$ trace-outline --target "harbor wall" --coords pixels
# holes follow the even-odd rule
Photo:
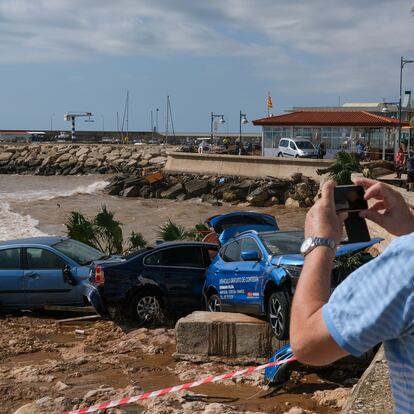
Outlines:
[[[29,144],[0,144],[0,174],[24,174],[47,175],[68,175],[122,173],[132,173],[138,170],[158,170],[163,167],[167,159],[167,151],[176,149],[176,147],[155,145],[145,145],[139,146],[127,145],[82,144],[33,143]]]
[[[332,160],[299,159],[253,156],[244,156],[220,154],[200,154],[177,152],[170,152],[165,167],[165,171],[176,172],[182,172],[224,176],[233,175],[255,177],[267,177],[290,178],[292,174],[299,173],[311,178],[319,180],[320,176],[317,173],[317,169],[326,168],[332,163]]]

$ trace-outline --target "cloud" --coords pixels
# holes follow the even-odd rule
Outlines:
[[[322,83],[327,92],[337,90],[354,90],[362,85],[376,87],[378,78],[390,75],[392,80],[398,56],[411,53],[414,34],[414,19],[410,11],[413,4],[407,0],[311,0],[212,0],[206,1],[172,0],[3,0],[0,4],[0,63],[86,61],[108,56],[130,56],[160,58],[182,55],[201,57],[235,57],[249,61],[257,76],[270,79],[284,88],[291,81],[318,89]]]

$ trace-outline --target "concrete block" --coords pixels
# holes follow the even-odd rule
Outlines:
[[[183,355],[188,354],[209,356],[266,358],[271,356],[274,352],[286,343],[286,341],[278,341],[273,335],[269,324],[264,320],[238,313],[214,312],[208,312],[196,311],[186,317],[179,319],[176,325],[176,337],[177,355]]]

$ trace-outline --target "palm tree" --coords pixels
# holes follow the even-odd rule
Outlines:
[[[132,232],[127,240],[128,245],[124,247],[124,242],[122,230],[122,224],[114,218],[114,213],[110,211],[109,212],[104,204],[93,219],[88,219],[79,212],[72,211],[69,216],[65,224],[68,236],[98,249],[108,254],[119,254],[145,247],[147,243],[144,239],[141,233]]]
[[[352,184],[351,176],[353,172],[361,172],[362,169],[358,155],[354,153],[350,153],[345,151],[339,151],[335,156],[335,162],[325,169],[318,169],[317,172],[320,175],[328,173],[330,177],[336,181],[340,185],[345,185]]]
[[[184,226],[178,225],[172,222],[169,218],[168,221],[158,227],[159,228],[158,235],[165,241],[183,240],[189,238],[189,233]]]

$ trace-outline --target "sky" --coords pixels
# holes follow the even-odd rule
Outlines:
[[[77,121],[77,130],[117,130],[117,111],[122,122],[127,91],[129,91],[129,130],[151,130],[151,110],[155,127],[158,112],[158,131],[165,131],[167,94],[170,98],[175,132],[210,131],[211,112],[224,115],[226,122],[218,127],[221,131],[238,132],[240,111],[246,114],[249,121],[267,116],[267,93],[271,94],[274,114],[279,114],[294,106],[333,106],[347,102],[398,102],[399,88],[400,56],[414,60],[414,0],[121,0],[0,0],[0,129],[69,130],[71,125],[62,118],[68,111],[88,111],[94,113],[93,122]],[[403,89],[414,90],[414,63],[405,65],[403,73]],[[251,123],[242,126],[244,131],[258,131]]]

